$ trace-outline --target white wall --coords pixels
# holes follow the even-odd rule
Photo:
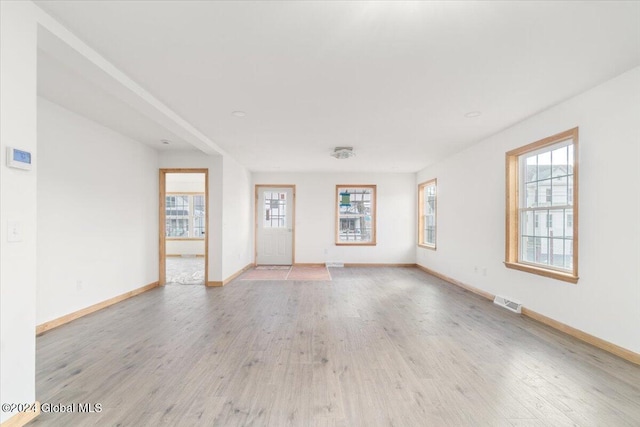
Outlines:
[[[222,278],[226,279],[253,262],[253,219],[251,173],[232,158],[225,156],[223,160],[223,242]]]
[[[185,192],[189,193],[196,192],[205,193],[205,185],[204,174],[192,173],[171,173],[166,175],[165,191],[168,193],[172,192],[177,193]]]
[[[151,283],[158,280],[158,205],[157,152],[150,148],[63,108],[43,98],[38,99],[38,142],[39,164],[37,201],[38,205],[37,274],[37,323],[40,324]]]
[[[35,381],[36,255],[36,195],[38,164],[36,119],[37,115],[36,92],[37,30],[35,6],[29,2],[9,2],[1,1],[0,6],[0,221],[0,392],[3,402],[35,402]],[[6,168],[6,146],[12,146],[33,152],[35,165],[30,172]],[[7,243],[7,227],[9,221],[19,221],[22,229],[22,241]],[[0,422],[9,418],[14,414],[2,411]]]
[[[198,255],[205,256],[205,239],[175,240],[166,239],[166,256],[189,255]]]
[[[620,76],[520,123],[485,140],[465,151],[418,173],[417,183],[438,177],[438,251],[417,248],[417,256],[419,264],[491,293],[509,296],[520,301],[528,308],[578,329],[633,351],[640,353],[640,183],[640,67]],[[505,214],[505,152],[512,149],[571,128],[579,125],[580,175],[579,238],[579,283],[572,284],[510,269],[504,268]]]
[[[415,263],[416,220],[415,215],[416,204],[415,174],[353,173],[253,173],[253,184],[296,184],[295,263],[323,263],[329,261],[339,261],[347,263]],[[335,246],[335,198],[336,186],[346,184],[377,184],[377,246]]]

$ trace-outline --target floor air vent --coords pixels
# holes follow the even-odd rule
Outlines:
[[[342,262],[326,262],[326,267],[344,267],[344,263]]]
[[[522,304],[518,302],[513,301],[501,296],[496,296],[494,300],[494,303],[507,309],[516,313],[521,313]]]

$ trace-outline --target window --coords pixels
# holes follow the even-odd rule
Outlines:
[[[419,218],[418,231],[418,245],[425,248],[436,249],[436,216],[437,198],[436,194],[437,180],[433,179],[419,185],[418,190]]]
[[[508,152],[506,156],[507,169],[506,222],[506,256],[505,263],[507,267],[574,283],[578,282],[578,127]]]
[[[336,245],[376,245],[376,185],[338,185],[336,188]]]
[[[263,228],[285,228],[287,225],[286,217],[287,199],[286,200],[287,192],[278,192],[264,191],[264,198],[265,208],[264,206],[265,217],[263,220]]]
[[[166,237],[171,238],[195,238],[200,239],[204,238],[206,232],[205,221],[205,198],[204,194],[175,194],[173,193],[166,196]]]
[[[204,195],[193,195],[193,216],[194,232],[193,237],[204,237],[206,229],[205,224],[205,199]]]

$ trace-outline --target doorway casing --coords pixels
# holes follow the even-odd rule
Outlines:
[[[209,221],[209,189],[208,168],[165,168],[159,170],[159,285],[166,285],[166,175],[173,173],[185,173],[204,174],[205,184],[205,232],[204,247],[205,271],[204,284],[208,286],[209,254],[209,238],[210,234]]]

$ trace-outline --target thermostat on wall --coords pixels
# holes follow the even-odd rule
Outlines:
[[[30,152],[10,147],[7,147],[7,166],[9,167],[21,169],[26,170],[31,170],[32,166],[32,156]]]

